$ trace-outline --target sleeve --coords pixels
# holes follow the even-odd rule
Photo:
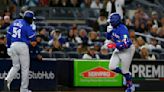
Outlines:
[[[6,38],[7,38],[7,42],[6,47],[9,48],[10,48],[11,42],[11,37],[12,33],[11,30],[12,32],[11,25],[10,27],[7,31]]]
[[[121,28],[120,34],[120,38],[121,42],[116,43],[116,48],[118,48],[120,50],[127,48],[129,48],[130,47],[132,43],[129,37],[128,29],[124,26],[123,27],[125,28]]]
[[[106,37],[109,41],[111,38],[112,32],[107,32]]]
[[[35,41],[36,37],[36,32],[31,28],[33,27],[29,26],[27,31],[27,35],[28,37],[31,41]]]

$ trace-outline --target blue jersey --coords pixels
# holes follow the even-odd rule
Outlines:
[[[107,39],[110,40],[112,40],[115,44],[116,42],[116,48],[120,50],[125,49],[123,48],[128,48],[132,45],[132,41],[131,41],[127,27],[123,24],[118,25],[116,28],[112,28],[114,29],[110,32],[107,32]]]
[[[25,20],[21,19],[18,19],[14,21],[10,26],[8,31],[7,32],[7,47],[9,48],[11,44],[11,43],[16,42],[25,42],[28,46],[31,40],[35,40],[36,33],[32,28],[30,25],[31,24],[28,24]]]

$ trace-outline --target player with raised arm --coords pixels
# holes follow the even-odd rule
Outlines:
[[[106,46],[109,48],[115,48],[115,49],[110,59],[109,69],[117,73],[119,73],[123,75],[125,77],[126,81],[126,91],[124,92],[134,92],[135,90],[134,85],[132,83],[132,78],[131,74],[129,70],[132,60],[135,50],[135,48],[133,44],[132,43],[131,39],[130,39],[127,27],[121,22],[121,18],[119,14],[117,13],[112,13],[109,17],[109,19],[107,20],[109,24],[109,26],[107,26],[107,39],[112,41],[110,43],[106,43]],[[119,63],[121,63],[121,68],[117,67],[119,66]]]
[[[20,92],[30,92],[30,90],[28,90],[29,80],[29,72],[30,62],[29,51],[29,47],[30,41],[31,41],[35,40],[36,32],[32,28],[30,25],[32,24],[34,16],[34,13],[31,11],[26,11],[24,14],[24,15],[23,19],[16,19],[10,26],[8,31],[7,32],[7,51],[9,56],[11,57],[12,61],[12,65],[13,65],[4,81],[4,89],[5,91],[9,91],[10,89],[10,85],[15,76],[20,69],[21,69],[21,83]]]

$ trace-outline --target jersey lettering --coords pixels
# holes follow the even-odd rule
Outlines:
[[[16,27],[13,27],[13,32],[12,37],[15,38],[21,38],[21,29]]]

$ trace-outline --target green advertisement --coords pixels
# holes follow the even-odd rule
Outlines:
[[[109,61],[107,60],[75,60],[74,63],[74,86],[86,86],[95,87],[93,86],[98,87],[117,87],[122,86],[122,75],[121,75],[109,70],[108,67]]]

